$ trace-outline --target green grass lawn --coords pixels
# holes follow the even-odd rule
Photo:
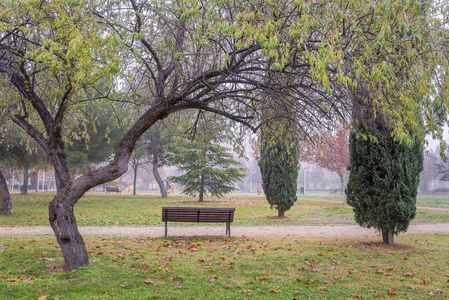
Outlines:
[[[425,235],[398,235],[395,246],[386,246],[378,243],[379,237],[292,238],[184,237],[130,239],[121,237],[87,236],[85,240],[90,258],[90,265],[71,272],[63,272],[64,260],[54,237],[32,236],[0,236],[0,299],[89,299],[350,299],[354,298],[403,299],[444,299],[449,296],[449,234],[429,234]],[[173,195],[166,199],[153,195],[108,195],[94,192],[82,198],[75,208],[79,225],[101,226],[116,225],[161,225],[161,207],[166,205],[191,206],[236,206],[236,224],[247,225],[282,224],[354,224],[351,207],[343,204],[341,195],[313,195],[299,196],[298,201],[285,218],[277,219],[263,196],[247,195],[234,195],[218,199],[208,199],[202,205],[191,197]],[[0,225],[47,225],[47,206],[53,194],[33,193],[25,196],[13,195],[14,211],[12,216],[0,216]],[[418,214],[414,223],[449,222],[449,211],[444,196],[424,195],[418,198]]]
[[[37,299],[46,295],[48,299],[260,299],[350,299],[354,298],[373,299],[445,299],[449,294],[449,234],[401,235],[396,238],[395,247],[378,244],[378,237],[303,238],[299,240],[291,237],[283,238],[188,238],[128,239],[120,237],[101,237],[90,236],[85,239],[90,259],[90,265],[71,272],[63,272],[63,262],[59,248],[54,238],[35,236],[0,237],[0,299]]]
[[[108,195],[98,193],[89,193],[79,201],[75,208],[76,217],[79,226],[103,226],[122,225],[126,226],[141,225],[162,225],[161,216],[161,206],[213,206],[236,207],[235,225],[256,225],[279,224],[294,225],[355,224],[351,207],[342,203],[343,199],[341,195],[305,195],[298,196],[298,200],[292,208],[286,212],[286,218],[278,219],[276,210],[271,210],[263,195],[233,195],[221,198],[207,198],[202,204],[192,197],[181,195],[171,195],[164,200],[157,195]],[[13,194],[13,215],[8,217],[0,216],[0,226],[11,225],[48,225],[48,204],[54,195],[50,193],[31,193],[25,196]],[[449,201],[447,196],[435,195],[419,195],[418,200],[418,207],[417,216],[412,224],[443,222],[449,222]]]
[[[449,194],[437,195],[424,194],[420,194],[417,198],[417,205],[419,206],[426,207],[447,208],[449,209]]]

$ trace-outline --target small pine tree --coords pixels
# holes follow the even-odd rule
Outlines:
[[[348,204],[353,207],[356,222],[361,226],[372,227],[382,232],[383,242],[389,244],[394,244],[394,235],[407,230],[411,220],[415,217],[417,189],[419,184],[420,173],[423,167],[423,148],[419,143],[409,148],[405,145],[394,141],[390,136],[385,143],[376,143],[359,137],[354,133],[350,134],[350,151],[349,180],[346,191]]]
[[[204,194],[220,197],[235,190],[234,184],[245,177],[244,168],[236,168],[231,166],[240,164],[232,159],[232,155],[227,152],[227,148],[216,145],[209,142],[201,145],[196,142],[191,142],[186,145],[183,145],[177,153],[167,153],[168,161],[170,165],[177,165],[181,171],[185,172],[182,176],[171,176],[169,179],[180,184],[184,187],[183,193],[194,196],[199,195],[199,202],[203,201]]]
[[[261,135],[260,158],[259,165],[262,177],[262,183],[265,195],[270,207],[278,210],[278,216],[283,217],[285,211],[289,210],[294,204],[297,199],[296,195],[297,189],[298,167],[298,157],[299,153],[297,144],[291,136],[286,132],[284,138],[274,137],[271,131],[266,128],[262,128]]]

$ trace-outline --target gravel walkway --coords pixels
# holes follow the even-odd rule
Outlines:
[[[376,230],[364,228],[354,225],[326,226],[236,226],[231,226],[231,235],[238,237],[272,237],[295,236],[336,236],[353,235],[357,236],[364,235],[377,235]],[[164,226],[137,226],[133,227],[115,226],[95,227],[88,226],[84,227],[78,227],[82,235],[113,235],[129,237],[164,237]],[[225,225],[209,226],[172,226],[168,225],[168,236],[220,236],[225,235]],[[46,235],[55,235],[50,227],[42,226],[33,227],[17,226],[12,227],[0,227],[0,235],[21,234]],[[411,225],[406,234],[433,233],[449,233],[449,223],[439,223],[437,224],[431,224]]]

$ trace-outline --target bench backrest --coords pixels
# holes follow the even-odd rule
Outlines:
[[[234,216],[235,208],[209,207],[162,207],[162,221],[179,222],[201,222],[216,223],[233,222]]]

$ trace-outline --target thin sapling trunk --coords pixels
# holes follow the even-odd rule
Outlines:
[[[166,198],[167,196],[167,192],[163,181],[158,171],[158,161],[157,154],[155,151],[153,154],[152,168],[153,166],[153,175],[159,186],[162,198]]]
[[[21,190],[21,195],[26,195],[28,191],[28,167],[25,167],[23,172],[24,176],[23,177],[23,183],[20,190]]]

